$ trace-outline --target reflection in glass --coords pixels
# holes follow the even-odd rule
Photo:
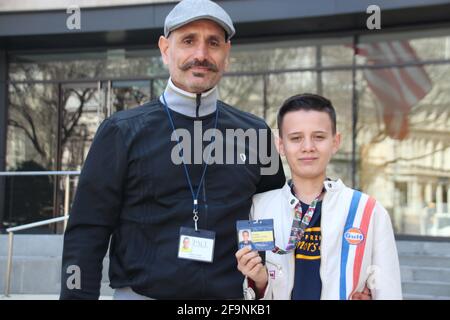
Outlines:
[[[153,76],[158,75],[167,74],[158,50],[144,49],[115,49],[108,50],[55,53],[17,53],[9,55],[9,79],[16,81],[39,80],[79,80],[84,79],[89,80],[103,78],[116,78],[123,77],[127,78]]]
[[[314,47],[304,43],[292,42],[278,42],[275,47],[273,43],[269,43],[246,45],[241,45],[233,46],[230,59],[230,72],[268,71],[273,70],[291,69],[307,67],[311,67],[315,65],[316,56]]]
[[[337,125],[337,131],[341,133],[341,145],[339,151],[333,157],[327,171],[327,177],[334,179],[339,178],[348,186],[352,186],[352,84],[352,76],[351,71],[336,71],[334,72],[324,72],[319,75],[321,78],[322,89],[317,91],[331,101],[336,111]]]
[[[263,84],[262,77],[256,76],[251,77],[249,76],[227,76],[222,79],[219,85],[219,96],[221,100],[241,110],[252,113],[260,117],[263,117],[264,111],[264,107]]]
[[[358,150],[360,162],[360,185],[362,189],[376,197],[390,212],[396,232],[402,234],[437,236],[450,236],[450,213],[448,204],[450,185],[450,134],[449,130],[450,118],[450,88],[448,82],[450,75],[450,65],[419,67],[428,80],[420,83],[425,94],[421,99],[410,97],[409,105],[388,104],[390,97],[386,93],[386,101],[373,89],[369,78],[359,71],[360,87],[360,120],[358,124]],[[391,112],[401,113],[395,128],[402,134],[392,134],[393,120],[386,116],[386,107]],[[401,74],[407,68],[389,68],[379,75]],[[418,90],[412,82],[402,81],[404,92]],[[384,79],[386,85],[393,86],[393,77]],[[397,92],[397,98],[401,97],[402,91]]]
[[[61,145],[62,150],[61,165],[62,170],[80,170],[84,161],[98,126],[104,118],[104,114],[101,102],[101,98],[97,82],[91,83],[69,84],[62,85],[62,112]]]
[[[8,152],[7,157],[7,171],[41,171],[54,170],[56,166],[57,134],[58,124],[58,89],[56,85],[42,84],[22,84],[12,83],[9,87],[9,101],[7,139]],[[53,194],[55,181],[53,177],[9,177],[5,179],[5,193],[4,214],[1,220],[3,228],[7,227],[41,220],[52,217],[53,211]]]
[[[8,151],[7,162],[7,170],[14,170],[19,167],[26,161],[32,160],[47,170],[52,170],[56,168],[56,159],[58,120],[58,89],[56,85],[46,84],[32,84],[12,83],[9,87],[9,96],[7,144]]]
[[[150,100],[150,81],[112,81],[112,108],[114,112],[125,110],[136,107]]]
[[[276,119],[278,110],[286,99],[294,95],[302,93],[315,93],[317,86],[317,74],[314,72],[291,72],[287,73],[273,74],[268,77],[268,90],[267,99],[268,103],[267,122],[271,128],[277,128]]]

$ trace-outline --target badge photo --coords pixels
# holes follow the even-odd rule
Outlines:
[[[197,230],[190,228],[184,227],[180,227],[180,233],[178,251],[178,258],[198,261],[212,263],[213,261],[214,254],[215,236],[215,232],[207,230]]]

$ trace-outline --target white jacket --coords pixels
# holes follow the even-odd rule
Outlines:
[[[321,299],[349,299],[354,292],[361,292],[366,283],[371,290],[372,299],[402,299],[400,272],[397,250],[390,218],[386,210],[372,198],[365,194],[345,186],[341,180],[324,182],[326,190],[323,200],[321,214],[321,252],[320,275],[322,283]],[[282,249],[287,245],[294,215],[294,208],[299,200],[292,195],[290,187],[287,182],[283,188],[255,195],[251,211],[251,219],[274,219],[275,244]],[[266,264],[269,275],[269,281],[263,299],[280,299],[289,300],[294,285],[295,263],[294,253],[281,255],[266,251]],[[247,287],[247,278],[244,282],[244,295],[248,300],[254,296],[252,289]],[[353,217],[350,213],[351,205],[355,208]]]

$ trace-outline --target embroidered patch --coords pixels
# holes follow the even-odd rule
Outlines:
[[[364,235],[360,229],[356,228],[349,228],[344,234],[344,238],[349,244],[353,245],[357,245],[364,241]]]
[[[275,270],[269,270],[269,275],[271,279],[275,279]]]

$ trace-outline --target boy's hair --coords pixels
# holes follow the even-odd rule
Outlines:
[[[283,104],[280,109],[278,113],[277,120],[279,131],[280,137],[282,134],[282,122],[284,117],[288,112],[299,111],[299,110],[324,112],[328,114],[330,118],[332,126],[332,132],[334,136],[337,132],[336,123],[336,113],[331,101],[319,95],[307,93],[295,95],[287,99]]]

